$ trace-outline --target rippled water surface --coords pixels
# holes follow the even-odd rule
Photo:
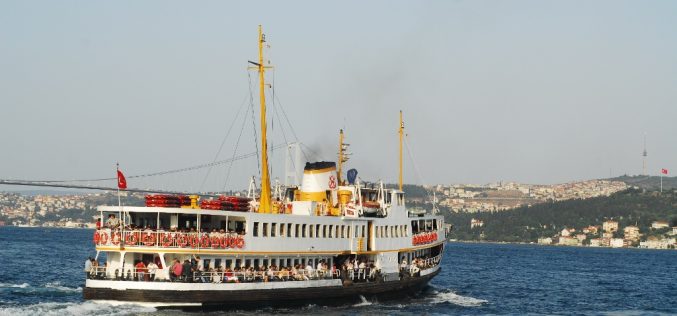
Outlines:
[[[404,300],[383,302],[356,298],[356,304],[331,307],[310,304],[304,308],[264,309],[253,311],[231,311],[227,314],[248,315],[282,314],[367,315],[379,314],[400,315],[495,314],[582,314],[605,315],[677,315],[677,251],[640,250],[636,249],[606,249],[520,245],[476,244],[450,243],[447,247],[441,272],[424,292]],[[94,254],[90,230],[0,227],[0,315],[174,315],[183,313],[175,311],[159,311],[152,308],[129,305],[114,306],[83,301],[81,297],[84,280],[81,271],[86,257]],[[223,312],[211,312],[207,314],[223,314]]]

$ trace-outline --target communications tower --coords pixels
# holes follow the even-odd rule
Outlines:
[[[642,154],[643,158],[643,168],[642,175],[647,175],[646,168],[647,151],[646,148],[646,132],[644,135],[644,149]]]

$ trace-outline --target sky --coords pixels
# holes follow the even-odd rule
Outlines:
[[[248,70],[247,61],[257,59],[257,26],[262,23],[267,40],[266,57],[274,68],[266,73],[270,145],[299,140],[309,160],[336,160],[338,130],[344,128],[352,156],[347,167],[357,169],[362,180],[397,182],[398,116],[402,109],[406,128],[405,182],[422,184],[485,183],[500,181],[546,184],[642,173],[643,140],[646,134],[647,172],[656,176],[662,167],[677,173],[677,19],[677,1],[159,1],[4,1],[0,6],[0,179],[51,180],[113,178],[117,161],[128,176],[189,167],[256,152],[258,117],[257,72]],[[217,167],[156,177],[129,179],[129,187],[196,191],[246,188],[251,177],[258,174],[258,160],[250,158]],[[284,180],[284,149],[271,152],[272,177]]]

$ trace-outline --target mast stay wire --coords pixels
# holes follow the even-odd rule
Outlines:
[[[284,124],[280,116],[278,109],[278,107],[282,107],[279,104],[274,102],[273,104],[274,106],[274,110],[275,118],[277,118],[284,141],[288,146],[289,142],[285,132]],[[273,71],[273,84],[272,93],[273,99],[274,101],[276,97],[275,92],[275,76]],[[296,170],[296,167],[294,159],[290,159],[293,168]],[[290,155],[288,151],[285,156]]]
[[[241,160],[255,156],[258,152],[252,152],[240,155],[233,158],[217,161],[212,163],[208,163],[177,169],[144,174],[124,176],[128,179],[133,179],[143,178],[166,175],[191,171],[224,164],[233,161]],[[114,177],[109,178],[87,179],[57,180],[30,180],[8,179],[0,179],[0,182],[14,182],[26,184],[43,184],[56,183],[79,182],[90,182],[107,181],[118,180]],[[279,144],[270,150],[276,150],[286,146],[284,144]]]
[[[231,122],[226,134],[223,139],[216,153],[212,162],[216,162],[222,150],[224,145],[230,134],[242,110],[246,104],[247,98],[250,96],[245,95],[242,102],[237,111],[236,115]],[[198,190],[198,191],[202,191],[203,187],[209,176],[213,167],[211,165],[207,170],[207,172]]]
[[[408,137],[408,133],[404,138],[404,142],[407,153],[412,164],[414,168],[414,172],[420,182],[420,183],[424,184],[427,183],[423,177],[414,158],[409,146]],[[430,193],[426,190],[425,189],[428,199],[431,199]]]
[[[288,117],[285,110],[276,93],[272,94],[276,100],[288,126],[290,127],[290,130],[293,136],[295,141],[300,144],[301,144],[295,131],[295,130]],[[301,146],[301,151],[306,161],[310,161],[310,160],[307,154],[303,149],[303,146]],[[275,89],[274,85],[272,89]]]
[[[246,113],[244,118],[243,119],[241,129],[237,139],[235,147],[233,151],[233,156],[234,158],[236,154],[239,147],[239,145],[247,120],[248,113]],[[228,167],[226,175],[225,182],[223,187],[225,192],[229,179],[233,163],[233,161],[231,157],[231,161]],[[257,158],[258,156],[258,150],[257,152]]]
[[[256,154],[257,160],[258,173],[260,176],[261,172],[261,167],[259,151],[258,143],[258,139],[257,135],[255,118],[256,118],[253,101],[254,100],[252,86],[251,76],[251,72],[249,70],[248,72],[249,87],[250,97],[250,106],[252,117],[252,124],[254,136],[254,146]]]

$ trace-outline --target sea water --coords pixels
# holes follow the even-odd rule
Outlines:
[[[677,250],[618,249],[495,244],[449,243],[445,251],[441,272],[423,292],[401,300],[381,302],[358,296],[355,303],[329,307],[311,303],[302,308],[266,308],[258,310],[228,311],[240,315],[284,314],[363,315],[387,314],[391,315],[506,314],[518,315],[532,314],[653,315],[677,314]],[[75,229],[0,227],[0,315],[174,315],[183,313],[125,304],[113,305],[82,301],[82,289],[84,285],[84,262],[87,257],[95,255],[92,239],[93,230]]]

